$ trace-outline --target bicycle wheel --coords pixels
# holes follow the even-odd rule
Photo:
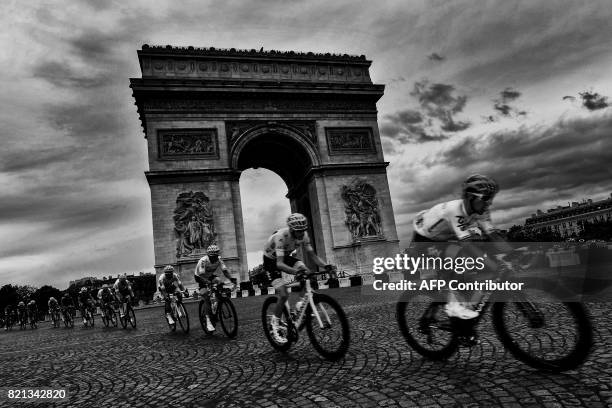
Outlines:
[[[122,328],[126,329],[127,328],[128,320],[128,314],[126,309],[126,313],[122,317],[120,313],[119,319],[122,326]],[[127,310],[127,305],[126,308]]]
[[[234,306],[231,300],[221,298],[218,305],[217,314],[218,319],[225,334],[230,338],[235,338],[237,334],[238,326],[238,319],[236,311]]]
[[[135,312],[132,306],[130,305],[129,304],[127,311],[127,317],[132,328],[136,328],[136,321]]]
[[[184,333],[188,333],[190,328],[189,318],[186,310],[183,304],[178,302],[177,307],[176,319],[181,327]]]
[[[558,372],[574,369],[582,364],[588,356],[593,346],[593,330],[588,313],[582,304],[575,302],[563,302],[551,291],[530,289],[522,291],[517,297],[517,301],[508,303],[496,303],[493,307],[493,323],[496,331],[501,341],[516,358],[534,368]]]
[[[451,356],[458,347],[458,338],[452,329],[450,321],[444,310],[444,302],[434,302],[432,297],[421,295],[411,297],[408,301],[399,301],[396,306],[396,316],[400,331],[407,342],[416,352],[432,360],[444,360]]]
[[[113,326],[113,327],[117,327],[118,325],[118,317],[114,309],[110,308],[109,308],[108,312],[109,314],[108,319],[109,317],[109,324]]]
[[[102,314],[101,318],[103,323],[105,327],[109,327],[110,321],[109,317],[109,313],[108,310],[105,309]]]
[[[306,328],[311,342],[313,346],[324,358],[334,361],[340,359],[345,355],[348,349],[350,341],[350,332],[348,320],[342,308],[335,299],[329,296],[321,294],[315,294],[313,299],[316,309],[316,313],[312,309],[310,304],[306,312]],[[317,314],[321,321],[317,318]]]
[[[297,341],[297,331],[285,308],[283,308],[283,312],[279,324],[279,335],[288,341],[281,343],[275,341],[272,335],[271,319],[274,315],[274,313],[278,300],[278,296],[270,296],[264,302],[262,308],[262,321],[264,333],[266,337],[274,349],[284,352],[288,351],[294,342]]]

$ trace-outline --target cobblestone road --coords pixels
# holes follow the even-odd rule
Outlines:
[[[206,336],[196,321],[196,303],[187,304],[193,328],[189,334],[170,333],[162,318],[162,308],[137,310],[138,329],[133,330],[103,329],[98,318],[96,328],[52,329],[47,322],[36,330],[0,332],[0,373],[4,395],[0,397],[0,406],[10,406],[183,407],[271,407],[276,406],[365,407],[530,406],[560,407],[565,406],[602,407],[612,406],[612,304],[590,304],[596,330],[596,350],[580,369],[561,374],[538,372],[526,366],[507,353],[492,332],[490,323],[481,326],[482,345],[469,350],[463,349],[446,363],[429,362],[411,350],[400,335],[395,319],[394,302],[372,297],[361,297],[359,288],[327,290],[343,305],[351,324],[351,346],[344,360],[333,363],[321,359],[312,348],[305,333],[287,355],[273,351],[263,334],[259,314],[264,297],[234,299],[241,320],[237,339],[229,340],[221,334]],[[39,401],[9,401],[6,397],[6,388],[67,388],[69,399],[53,404]]]

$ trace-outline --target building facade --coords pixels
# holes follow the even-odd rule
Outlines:
[[[584,223],[593,223],[604,222],[612,220],[612,193],[609,198],[595,202],[590,199],[579,202],[573,202],[567,206],[558,206],[545,212],[539,210],[525,221],[525,229],[529,232],[537,233],[550,232],[556,233],[565,238],[578,235],[584,230]]]

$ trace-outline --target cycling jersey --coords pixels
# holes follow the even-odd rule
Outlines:
[[[178,276],[175,272],[170,279],[167,279],[164,272],[160,277],[158,283],[159,290],[163,290],[167,293],[173,293],[182,285]]]
[[[48,304],[48,308],[50,309],[58,307],[58,303],[56,299],[49,299]]]
[[[274,232],[272,236],[270,236],[264,247],[264,256],[274,259],[278,257],[282,258],[286,255],[290,255],[300,245],[307,250],[313,250],[307,231],[301,240],[296,239],[292,236],[288,227],[286,227]]]
[[[435,206],[418,214],[413,222],[413,226],[416,233],[426,238],[436,241],[444,241],[456,239],[461,240],[476,236],[488,235],[496,230],[491,221],[490,214],[488,210],[481,215],[476,213],[468,215],[464,205],[463,200],[459,199],[435,205]]]
[[[117,291],[122,294],[127,294],[131,292],[132,288],[131,289],[131,284],[127,279],[123,282],[119,279],[117,279],[113,286],[113,288]]]
[[[209,279],[213,277],[220,272],[224,273],[228,273],[228,269],[220,258],[214,263],[211,262],[208,256],[203,256],[198,262],[195,269],[195,274],[203,278]]]
[[[104,302],[109,302],[112,300],[113,296],[113,295],[110,289],[106,288],[99,289],[97,297]]]

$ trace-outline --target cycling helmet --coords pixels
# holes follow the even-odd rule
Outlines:
[[[18,305],[19,306],[25,306],[25,303],[22,301],[20,301]]]
[[[493,179],[487,176],[479,174],[473,174],[468,177],[463,183],[462,188],[464,198],[468,194],[479,195],[486,198],[487,197],[492,198],[499,190],[499,186],[497,182]]]
[[[290,229],[297,231],[303,231],[307,230],[308,226],[308,222],[306,217],[303,215],[299,213],[292,213],[287,219],[287,224]]]
[[[164,269],[164,273],[167,275],[172,274],[174,271],[174,267],[171,265],[167,265]]]
[[[207,249],[207,255],[210,256],[217,256],[220,254],[220,250],[218,246],[214,244],[211,244]]]
[[[83,293],[87,292],[87,288],[86,287],[82,287],[80,291],[82,293]]]

